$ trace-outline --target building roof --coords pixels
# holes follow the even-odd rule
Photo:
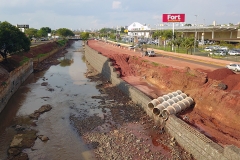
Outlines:
[[[150,30],[150,29],[147,25],[143,25],[138,22],[133,22],[129,27],[128,25],[128,30],[131,31],[137,31],[146,30]]]

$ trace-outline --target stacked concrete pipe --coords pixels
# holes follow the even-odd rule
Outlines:
[[[184,93],[177,92],[181,94],[176,95],[175,93],[175,96],[170,99],[169,99],[166,101],[162,102],[162,103],[157,105],[157,106],[153,108],[153,113],[156,115],[161,116],[163,110],[170,106],[171,106],[182,100],[186,98],[188,96]]]
[[[161,117],[165,120],[167,120],[169,116],[169,115],[174,114],[176,114],[190,107],[194,102],[194,100],[190,97],[186,97],[186,98],[181,100],[176,103],[173,104],[162,110],[161,115]]]
[[[158,99],[153,99],[152,101],[148,103],[148,108],[153,109],[158,105],[164,102],[164,101],[168,101],[167,100],[177,96],[181,94],[183,92],[181,90],[177,90],[177,91],[167,94],[157,98]]]

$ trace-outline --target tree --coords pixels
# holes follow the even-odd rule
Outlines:
[[[34,37],[37,37],[37,34],[38,30],[33,28],[28,28],[30,29],[25,29],[24,33],[25,31],[25,33],[30,39]]]
[[[81,32],[80,36],[82,40],[87,40],[89,37],[89,33],[87,32]]]
[[[29,51],[30,49],[30,45],[31,43],[29,38],[22,32],[16,27],[5,21],[0,23],[0,53],[6,61],[7,57],[7,53],[13,54],[17,52],[24,51]]]
[[[51,33],[51,28],[47,27],[43,27],[39,29],[47,33]]]
[[[178,37],[174,39],[173,42],[174,46],[177,46],[178,47],[178,51],[179,53],[179,48],[182,43],[183,40],[182,37]]]
[[[57,30],[56,29],[56,34],[63,37],[72,36],[76,35],[70,30],[66,28],[61,28]]]
[[[188,38],[184,38],[182,43],[183,45],[187,50],[187,55],[189,50],[190,48],[191,53],[189,54],[192,54],[192,49],[194,46],[194,38],[192,37],[186,37]]]

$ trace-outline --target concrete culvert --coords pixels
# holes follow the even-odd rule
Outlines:
[[[176,103],[171,106],[174,108],[175,112],[174,114],[176,114],[182,111],[182,109],[180,105],[178,104],[180,103]]]
[[[167,120],[169,116],[169,115],[177,113],[176,112],[176,111],[173,106],[170,106],[168,107],[162,111],[161,115],[164,120]]]
[[[165,98],[163,99],[166,101],[171,98],[167,95],[165,95],[161,97]]]
[[[176,91],[179,95],[183,92],[181,90],[178,90]]]
[[[157,100],[161,103],[165,101],[166,100],[162,97],[158,97]]]
[[[179,102],[180,101],[184,99],[181,95],[179,95],[175,97],[178,98]]]
[[[175,97],[180,94],[176,93],[178,92],[172,92],[172,93],[174,96]]]
[[[186,106],[190,106],[191,105],[188,100],[184,99],[180,102],[183,102]]]
[[[190,97],[186,97],[188,98],[184,98],[190,103],[191,106],[194,102],[194,100]]]
[[[176,104],[179,100],[179,99],[175,97],[173,97],[172,99]]]
[[[167,101],[162,102],[164,103],[160,103],[166,107],[170,106],[171,104]]]
[[[177,104],[181,107],[181,111],[182,111],[189,107],[189,106],[184,103],[181,101],[177,102]]]
[[[171,105],[175,103],[172,99],[170,99],[168,100],[166,101]]]
[[[170,97],[170,99],[174,97],[175,96],[171,93],[169,93],[166,95]]]
[[[148,107],[151,109],[155,107],[156,106],[162,102],[157,99],[153,99],[152,101],[148,103]]]
[[[153,108],[153,113],[156,115],[160,115],[163,109],[164,111],[165,107],[166,109],[167,107],[161,104],[157,105],[157,106]]]
[[[184,93],[179,94],[185,99],[185,98],[188,96]]]

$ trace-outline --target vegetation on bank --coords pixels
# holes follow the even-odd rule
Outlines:
[[[57,43],[59,46],[62,46],[67,45],[65,44],[69,41],[66,39],[60,39],[62,40],[58,40]]]
[[[20,62],[20,66],[29,61],[29,58],[25,56],[23,56],[23,58]]]
[[[6,22],[0,22],[0,53],[5,60],[7,60],[7,55],[10,54],[16,54],[24,51],[26,52],[30,50],[30,47],[31,43],[29,38],[15,26],[14,26],[9,23],[5,21]]]

